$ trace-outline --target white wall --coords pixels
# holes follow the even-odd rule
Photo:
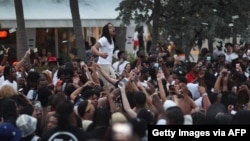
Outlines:
[[[133,39],[135,27],[129,26],[127,26],[126,29],[126,38],[125,45],[125,49],[128,53],[132,53],[133,51]]]

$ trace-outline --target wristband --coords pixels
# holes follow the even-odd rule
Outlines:
[[[209,94],[205,93],[201,95],[203,96],[201,97],[207,96]]]

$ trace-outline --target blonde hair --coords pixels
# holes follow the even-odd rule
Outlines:
[[[119,112],[116,112],[112,114],[111,117],[111,123],[113,124],[118,123],[122,123],[127,122],[127,118],[126,117],[123,113]]]
[[[0,90],[0,99],[6,98],[19,94],[17,92],[12,86],[8,85],[3,85]]]
[[[44,70],[43,72],[42,70],[42,74],[44,74],[47,78],[47,80],[49,84],[52,83],[52,78],[51,74],[48,70]]]

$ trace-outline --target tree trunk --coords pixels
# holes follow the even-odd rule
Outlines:
[[[85,42],[83,38],[82,29],[81,21],[79,11],[78,0],[70,0],[70,7],[72,16],[73,26],[76,38],[76,45],[77,53],[77,57],[84,61],[87,61],[86,55]]]
[[[23,57],[25,53],[28,49],[27,39],[26,32],[24,17],[23,11],[23,7],[22,0],[14,0],[15,6],[16,17],[17,25],[17,59],[19,60]]]
[[[232,43],[235,44],[237,43],[237,33],[234,31],[236,31],[234,27],[233,28],[233,34],[232,32],[233,36],[233,38],[232,36],[233,40]]]
[[[212,39],[208,39],[208,48],[210,53],[212,54],[213,52],[213,40]]]
[[[152,43],[150,51],[152,53],[156,53],[157,41],[158,43],[159,35],[159,21],[160,9],[161,5],[160,0],[154,0],[153,15],[152,13],[153,19],[153,23],[152,38]]]
[[[143,26],[139,26],[141,27],[138,27],[138,38],[139,46],[139,50],[144,50],[145,49],[144,44],[144,39],[143,35],[144,31]]]

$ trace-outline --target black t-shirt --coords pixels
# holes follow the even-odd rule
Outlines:
[[[41,137],[41,141],[54,141],[61,140],[70,141],[68,140],[73,141],[84,141],[88,139],[89,137],[89,135],[84,131],[78,128],[78,127],[71,126],[66,129],[68,130],[60,131],[59,131],[55,128],[51,129],[44,133]]]

